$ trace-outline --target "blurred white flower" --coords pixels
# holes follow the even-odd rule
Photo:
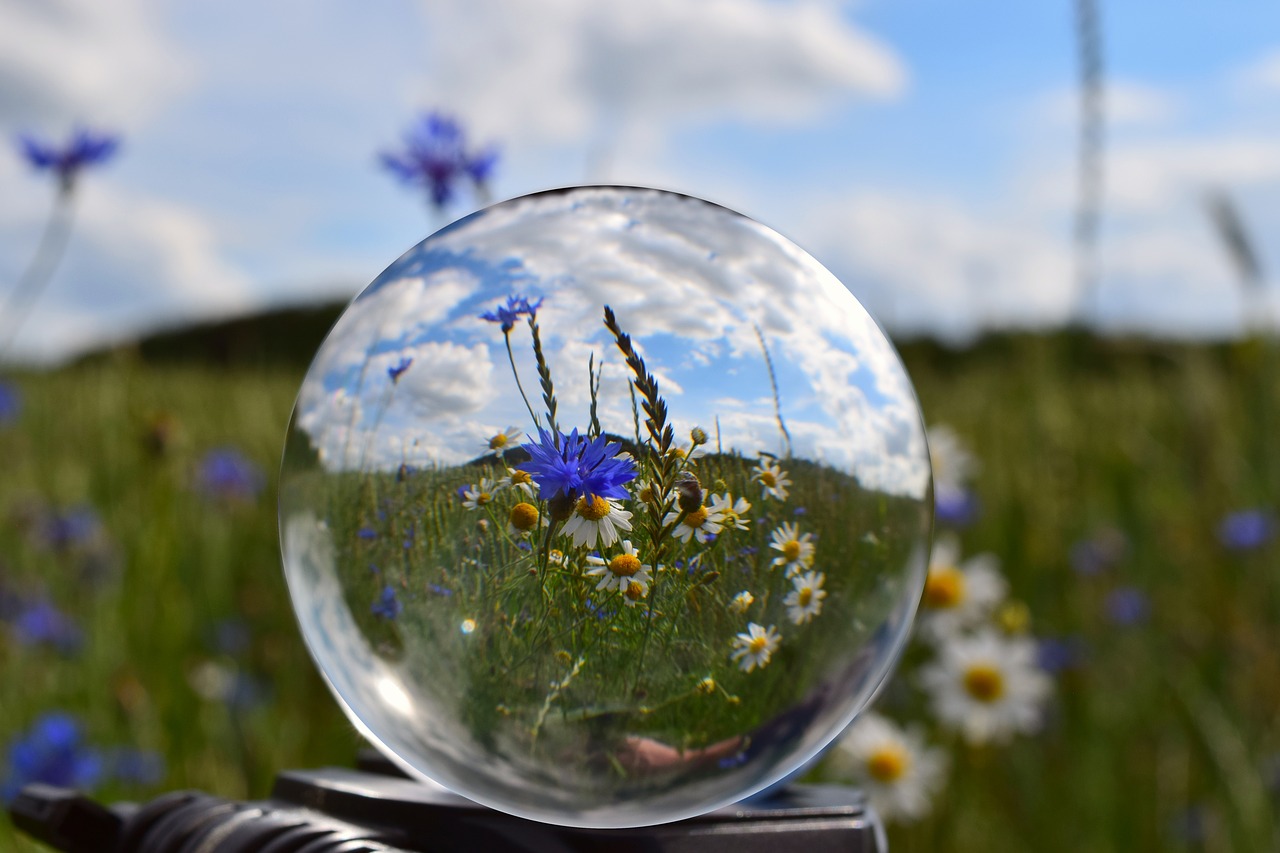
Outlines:
[[[922,669],[919,676],[921,684],[929,693],[933,708],[941,724],[957,731],[972,745],[1006,741],[1015,733],[1032,733],[1040,727],[1045,704],[1052,690],[1052,680],[1037,666],[1037,646],[1033,640],[1023,637],[1010,638],[1001,636],[991,629],[985,629],[970,637],[954,637],[940,646],[937,659]]]
[[[933,797],[944,783],[948,764],[945,751],[937,747],[927,747],[922,733],[917,729],[905,730],[892,721],[875,713],[866,713],[855,721],[841,738],[830,755],[833,772],[842,779],[858,784],[867,795],[873,808],[884,820],[904,823],[924,817],[929,811]]]
[[[936,492],[945,489],[963,490],[964,486],[976,473],[979,467],[977,459],[971,454],[952,427],[944,424],[938,424],[928,428],[927,436]]]
[[[959,539],[953,533],[937,537],[932,551],[922,604],[920,627],[923,636],[934,641],[945,640],[961,630],[974,627],[990,619],[1007,594],[1008,586],[998,567],[998,560],[992,554],[979,554],[962,563]]]

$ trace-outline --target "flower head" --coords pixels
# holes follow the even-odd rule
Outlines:
[[[747,632],[739,633],[734,637],[731,659],[736,662],[743,671],[749,673],[768,664],[780,644],[781,638],[774,626],[763,627],[753,622],[748,625]]]
[[[792,482],[787,478],[787,473],[774,463],[760,460],[753,469],[752,479],[761,484],[762,488],[762,500],[772,497],[780,500],[786,500],[788,496],[787,488]]]
[[[828,595],[822,588],[825,578],[824,574],[810,571],[792,578],[794,589],[784,598],[784,604],[788,609],[788,616],[795,625],[805,624],[821,612],[823,599]]]
[[[848,777],[865,791],[877,813],[885,820],[907,822],[927,815],[931,799],[942,786],[947,768],[946,751],[936,747],[926,747],[923,736],[918,730],[905,730],[892,721],[875,713],[867,713],[858,718],[837,743],[831,759],[837,774]]]
[[[512,426],[489,437],[486,442],[487,452],[501,459],[506,451],[515,446],[522,434],[522,430],[517,426]]]
[[[632,513],[622,508],[617,501],[597,496],[591,498],[581,497],[575,503],[572,514],[564,524],[563,533],[571,538],[576,545],[608,547],[619,540],[621,531],[629,532],[632,528],[631,523]]]
[[[1007,584],[1000,572],[995,558],[988,554],[975,556],[961,564],[959,540],[953,536],[940,536],[936,542],[930,561],[923,598],[921,627],[926,637],[939,641],[962,629],[972,627],[989,618],[1007,594]]]
[[[67,654],[77,651],[80,647],[82,640],[82,633],[73,620],[47,600],[42,599],[21,610],[13,621],[12,628],[15,640],[21,645],[36,645],[45,644]]]
[[[518,537],[528,535],[546,523],[536,506],[524,501],[515,504],[509,512],[507,530],[510,535]]]
[[[475,510],[483,507],[491,503],[497,490],[493,481],[488,478],[482,478],[479,482],[466,488],[463,493],[463,506],[470,510]]]
[[[370,609],[373,614],[388,620],[394,620],[402,613],[403,605],[399,600],[395,588],[390,585],[386,585],[379,597],[373,603]]]
[[[65,145],[61,146],[37,138],[29,134],[19,135],[18,142],[23,156],[32,167],[38,170],[48,170],[56,176],[63,191],[68,191],[73,188],[75,180],[84,168],[107,162],[117,151],[119,144],[118,137],[103,133],[97,133],[81,127],[74,130]]]
[[[533,482],[530,474],[525,471],[508,468],[507,475],[499,480],[498,489],[510,489],[519,491],[530,497],[534,496]]]
[[[1217,532],[1219,540],[1224,547],[1233,551],[1244,551],[1256,549],[1264,545],[1275,536],[1277,529],[1275,513],[1259,508],[1254,508],[1229,513],[1219,523]]]
[[[397,384],[401,376],[409,369],[413,362],[413,357],[403,357],[394,365],[388,366],[387,371],[388,375],[392,382]]]
[[[1106,607],[1107,615],[1111,622],[1119,626],[1125,627],[1140,624],[1148,618],[1150,610],[1150,600],[1144,592],[1134,587],[1119,587],[1110,592],[1106,600]]]
[[[597,591],[616,590],[624,595],[624,601],[629,606],[633,606],[646,596],[652,579],[651,566],[642,563],[638,552],[629,540],[622,540],[622,552],[609,559],[592,555],[587,557],[587,563],[593,567],[585,572],[586,576],[601,578],[596,587]]]
[[[704,506],[699,506],[695,509],[686,513],[672,511],[663,518],[664,527],[679,520],[671,534],[686,543],[692,538],[704,544],[713,539],[721,530],[721,514]]]
[[[1029,638],[1004,638],[988,628],[972,636],[953,637],[940,647],[938,658],[920,672],[920,681],[929,693],[935,713],[942,724],[959,731],[970,744],[1006,741],[1016,732],[1030,733],[1039,727],[1052,683],[1037,664],[1038,648]]]
[[[953,490],[961,490],[977,470],[978,463],[953,428],[943,423],[928,428],[928,444],[934,482],[936,491]]]
[[[480,319],[500,324],[501,330],[504,334],[511,331],[521,315],[535,316],[542,303],[543,299],[531,304],[527,298],[517,295],[509,295],[505,305],[497,305],[494,310],[479,315]]]
[[[750,521],[745,514],[751,509],[751,505],[745,498],[739,497],[735,502],[733,496],[727,492],[722,495],[711,495],[711,501],[710,512],[719,516],[720,522],[724,529],[748,530]]]
[[[225,447],[211,450],[205,455],[200,464],[197,478],[201,490],[208,496],[225,501],[253,501],[265,487],[265,477],[259,466],[235,448]]]
[[[539,428],[539,442],[520,445],[531,457],[521,468],[530,474],[539,487],[539,498],[545,500],[554,498],[583,499],[606,498],[625,499],[630,496],[624,486],[637,476],[635,461],[628,455],[623,455],[620,443],[607,441],[603,434],[590,441],[575,429],[569,436],[557,431],[556,435]]]
[[[457,180],[468,177],[477,189],[483,189],[497,159],[497,152],[493,145],[479,151],[469,149],[463,127],[454,117],[434,111],[422,117],[404,137],[404,150],[397,152],[384,152],[379,155],[382,164],[404,183],[423,186],[428,192],[431,202],[437,209],[443,209],[455,198]]]
[[[747,611],[754,602],[754,597],[750,591],[742,590],[736,594],[729,604],[729,608],[734,614],[743,615]]]
[[[772,531],[770,548],[780,553],[772,560],[771,567],[783,566],[786,572],[790,576],[811,566],[814,559],[815,547],[812,533],[801,534],[798,525],[785,521],[780,527]]]
[[[92,788],[100,779],[103,772],[102,759],[98,751],[85,744],[79,724],[76,719],[66,714],[54,712],[44,715],[35,722],[30,731],[14,738],[9,745],[4,779],[0,791],[0,798],[10,803],[25,784],[36,782],[65,787]]]

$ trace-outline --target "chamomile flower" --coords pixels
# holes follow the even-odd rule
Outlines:
[[[631,528],[631,512],[623,509],[618,501],[596,495],[591,498],[579,498],[570,517],[564,524],[563,533],[573,539],[574,545],[607,547],[618,541],[621,531],[629,532]]]
[[[490,437],[487,441],[487,452],[501,459],[506,451],[516,446],[522,436],[522,430],[515,425]]]
[[[751,505],[745,498],[739,497],[735,503],[732,495],[727,492],[722,495],[712,495],[710,511],[719,514],[722,526],[726,529],[733,528],[744,531],[749,529],[749,519],[745,517],[747,512],[751,509]]]
[[[532,498],[535,494],[532,477],[528,472],[516,469],[508,468],[507,475],[498,481],[498,490],[508,489],[517,490]]]
[[[622,553],[608,559],[593,555],[586,557],[586,563],[593,567],[584,572],[587,577],[599,577],[600,581],[595,588],[599,591],[615,590],[625,592],[630,582],[639,578],[646,585],[651,579],[651,567],[642,563],[638,552],[630,540],[621,540]]]
[[[748,625],[747,632],[739,633],[734,637],[731,659],[738,663],[741,670],[748,673],[768,665],[782,638],[771,624],[767,629],[753,622]]]
[[[857,784],[867,794],[874,809],[884,820],[906,822],[924,817],[928,813],[932,798],[942,786],[947,769],[946,753],[938,747],[926,747],[922,733],[917,729],[904,730],[891,720],[874,713],[867,713],[857,719],[841,738],[831,756],[834,772]]]
[[[699,506],[681,519],[681,513],[676,511],[669,512],[663,519],[663,526],[671,524],[680,518],[679,523],[675,525],[672,535],[686,544],[693,538],[699,543],[706,543],[709,537],[719,533],[722,527],[721,522],[722,517],[720,513],[705,506]]]
[[[937,538],[931,557],[922,605],[921,624],[924,635],[936,641],[950,636],[959,630],[973,627],[989,619],[1007,594],[1007,584],[1000,572],[995,557],[988,554],[975,556],[961,564],[959,539],[952,535]]]
[[[761,484],[762,488],[762,499],[766,499],[771,497],[785,501],[788,496],[787,488],[792,482],[787,478],[787,473],[774,463],[761,459],[753,469],[752,479]]]
[[[494,482],[488,478],[483,478],[476,484],[472,484],[463,490],[463,506],[471,510],[475,510],[485,506],[492,501],[496,490]]]
[[[1038,729],[1052,685],[1050,679],[1037,665],[1037,645],[1029,638],[1005,638],[988,628],[974,635],[953,637],[939,648],[938,659],[920,671],[920,681],[928,692],[936,715],[943,725],[959,731],[970,744],[1007,741],[1016,732],[1030,733]]]
[[[783,566],[789,577],[812,566],[814,558],[815,547],[812,533],[801,534],[798,525],[785,521],[781,526],[772,531],[770,547],[780,553],[772,560],[771,567]]]
[[[810,571],[802,575],[798,575],[793,578],[794,589],[784,598],[784,604],[788,609],[788,616],[795,625],[805,624],[821,612],[823,599],[828,595],[822,588],[825,578],[824,574]]]
[[[547,523],[535,505],[525,502],[519,502],[512,507],[508,514],[507,533],[514,537],[522,537],[530,534]]]
[[[936,489],[963,489],[965,485],[978,470],[978,460],[971,454],[953,428],[944,424],[938,424],[929,428],[927,434],[932,471]]]
[[[751,592],[746,590],[742,590],[733,597],[729,604],[730,611],[736,614],[741,615],[745,614],[755,600]]]

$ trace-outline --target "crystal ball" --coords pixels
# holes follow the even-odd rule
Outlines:
[[[907,639],[923,587],[931,523],[931,471],[918,399],[894,348],[853,295],[810,255],[771,229],[716,204],[666,191],[583,186],[501,202],[443,228],[402,255],[351,302],[319,349],[297,396],[282,464],[280,514],[283,560],[291,597],[309,651],[353,725],[406,771],[503,812],[561,825],[606,828],[655,824],[700,814],[757,792],[800,769],[840,733],[886,681]]]

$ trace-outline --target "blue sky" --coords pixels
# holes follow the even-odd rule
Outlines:
[[[651,2],[458,0],[361,6],[292,0],[272,4],[5,0],[0,7],[0,134],[30,130],[62,137],[76,120],[121,132],[126,142],[116,163],[85,180],[71,249],[14,350],[16,357],[51,361],[143,329],[299,302],[349,297],[421,237],[470,208],[460,203],[441,218],[378,169],[376,160],[423,108],[444,107],[467,123],[477,142],[497,140],[504,150],[492,187],[495,199],[589,180],[648,184],[710,198],[758,218],[818,256],[892,331],[964,341],[987,327],[1051,327],[1073,313],[1070,213],[1074,195],[1076,65],[1071,3],[793,0],[655,0]],[[1228,190],[1255,236],[1267,272],[1279,269],[1280,151],[1280,7],[1262,0],[1201,4],[1101,2],[1108,84],[1108,184],[1094,320],[1105,330],[1213,338],[1238,333],[1246,303],[1201,208],[1205,190]],[[0,289],[10,286],[30,257],[51,197],[51,186],[0,150]],[[1257,303],[1274,318],[1279,300],[1273,272]]]

